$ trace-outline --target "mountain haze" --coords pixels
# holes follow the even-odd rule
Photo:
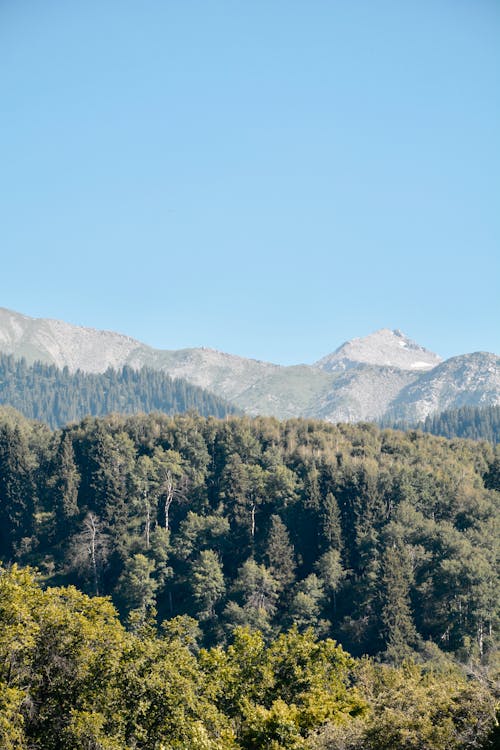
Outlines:
[[[194,385],[207,389],[251,415],[261,414],[283,418],[298,417],[319,418],[334,422],[390,419],[420,420],[445,409],[468,405],[496,405],[500,403],[500,359],[496,355],[482,352],[455,357],[443,362],[442,358],[413,341],[398,330],[382,329],[372,334],[346,342],[313,365],[284,366],[238,356],[207,348],[189,348],[178,350],[159,350],[122,334],[71,325],[58,320],[35,319],[0,307],[0,351],[18,358],[24,357],[29,365],[38,361],[74,372],[102,373],[111,367],[118,370],[125,366],[138,370],[144,367],[164,372],[173,378],[183,378]]]

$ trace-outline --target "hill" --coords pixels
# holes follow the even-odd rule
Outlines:
[[[238,413],[237,409],[213,394],[182,379],[173,379],[163,372],[146,368],[135,370],[128,366],[115,370],[110,368],[102,374],[84,373],[80,371],[72,373],[66,368],[59,370],[56,366],[37,363],[28,367],[25,360],[17,360],[9,355],[0,354],[0,404],[13,407],[29,418],[41,420],[52,427],[58,427],[88,415],[99,416],[115,412],[128,414],[159,411],[172,414],[194,410],[205,416],[223,417]]]
[[[170,417],[161,414],[87,419],[51,433],[47,428],[7,413],[0,417],[0,557],[6,565],[15,561],[38,567],[49,584],[75,584],[86,592],[111,595],[125,617],[154,606],[160,618],[188,615],[198,620],[205,643],[223,642],[238,624],[254,627],[271,636],[294,625],[339,640],[352,654],[386,654],[395,659],[424,652],[428,641],[461,658],[485,655],[494,647],[498,622],[498,573],[496,565],[500,457],[488,443],[445,439],[414,432],[404,434],[367,425],[330,425],[324,422],[231,417],[223,421],[190,415]]]
[[[431,434],[443,436],[447,438],[463,438],[477,440],[485,440],[495,444],[500,443],[500,406],[483,407],[466,406],[456,409],[451,409],[432,416],[427,417],[424,421],[416,423],[402,420],[394,423],[386,423],[385,425],[401,430],[418,429]]]

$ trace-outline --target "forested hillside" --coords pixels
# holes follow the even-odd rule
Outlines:
[[[90,418],[56,431],[5,409],[0,420],[0,550],[5,569],[0,572],[0,738],[5,748],[191,750],[450,750],[493,746],[495,683],[497,676],[499,451],[486,443],[443,439],[415,432],[404,434],[367,425],[332,425],[314,421],[236,418],[220,421],[191,414]],[[69,584],[88,594],[109,595],[121,613],[121,625],[107,601],[86,598]],[[45,592],[23,571],[13,564],[37,566]],[[386,664],[352,659],[328,638],[333,638],[355,656],[369,655]]]
[[[53,427],[59,427],[88,415],[99,416],[118,411],[127,414],[142,412],[161,411],[168,414],[182,413],[193,409],[205,416],[223,417],[229,414],[235,414],[239,411],[227,402],[202,388],[195,386],[180,378],[173,379],[164,373],[144,367],[140,371],[127,366],[117,370],[109,369],[101,374],[90,374],[79,371],[71,374],[67,367],[61,370],[54,366],[38,363],[28,366],[24,359],[18,360],[9,355],[0,354],[0,404],[12,406],[30,419],[38,419]]]
[[[397,429],[419,429],[425,432],[450,438],[466,438],[476,440],[486,440],[496,444],[500,442],[500,406],[475,407],[465,406],[458,409],[448,410],[429,417],[416,425],[403,421],[390,425]]]
[[[431,642],[463,658],[485,655],[492,647],[497,619],[498,584],[496,564],[499,474],[498,454],[488,444],[446,440],[413,432],[402,434],[368,425],[349,426],[294,420],[231,418],[225,422],[189,415],[174,417],[151,415],[88,419],[53,433],[39,424],[6,415],[0,426],[0,541],[3,560],[37,565],[48,583],[73,583],[88,593],[112,595],[123,616],[144,618],[155,607],[160,619],[188,613],[199,621],[205,643],[224,642],[236,625],[250,625],[270,636],[295,624],[301,631],[310,626],[320,636],[334,636],[353,654],[382,654],[398,660]]]

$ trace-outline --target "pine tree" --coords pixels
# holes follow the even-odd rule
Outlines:
[[[142,554],[136,554],[125,562],[124,568],[117,585],[118,596],[122,599],[129,614],[136,613],[135,622],[144,623],[148,613],[155,607],[156,601],[155,594],[158,584],[154,577],[155,569],[155,563]]]
[[[295,579],[295,569],[296,565],[293,547],[290,541],[286,526],[278,515],[272,515],[270,528],[265,546],[265,556],[268,568],[272,575],[282,588],[289,586]]]
[[[34,530],[34,513],[35,509],[34,488],[30,464],[30,454],[27,440],[19,426],[6,422],[0,425],[0,553],[4,559],[9,560],[21,553],[20,546],[22,538],[30,538]]]
[[[330,491],[326,496],[323,503],[322,518],[322,533],[328,548],[334,548],[340,552],[343,546],[341,516],[338,504],[333,494]]]
[[[225,590],[225,583],[222,568],[217,553],[213,550],[202,550],[197,558],[191,565],[190,583],[198,617],[202,620],[208,619],[214,616],[216,603],[223,597]]]
[[[76,466],[74,452],[71,438],[69,432],[63,432],[54,460],[54,472],[51,482],[50,492],[52,505],[54,510],[56,533],[63,540],[70,532],[73,527],[74,521],[79,512],[78,503],[78,491],[80,483],[80,476]]]
[[[388,657],[398,663],[411,654],[417,643],[417,634],[412,615],[409,596],[411,581],[408,560],[402,546],[395,543],[385,549],[381,559],[381,571],[379,595],[380,609],[380,635]]]

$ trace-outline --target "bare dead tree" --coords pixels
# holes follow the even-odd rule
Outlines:
[[[81,532],[74,537],[72,544],[71,567],[77,571],[89,574],[93,583],[94,594],[99,595],[99,585],[100,573],[107,558],[109,546],[108,541],[108,536],[104,533],[100,519],[95,513],[89,512],[84,519]]]
[[[161,489],[161,493],[163,496],[163,504],[165,524],[165,529],[170,531],[170,509],[174,500],[178,499],[183,500],[187,499],[188,480],[186,476],[181,477],[177,482],[170,470],[167,470],[164,481],[162,482]]]

